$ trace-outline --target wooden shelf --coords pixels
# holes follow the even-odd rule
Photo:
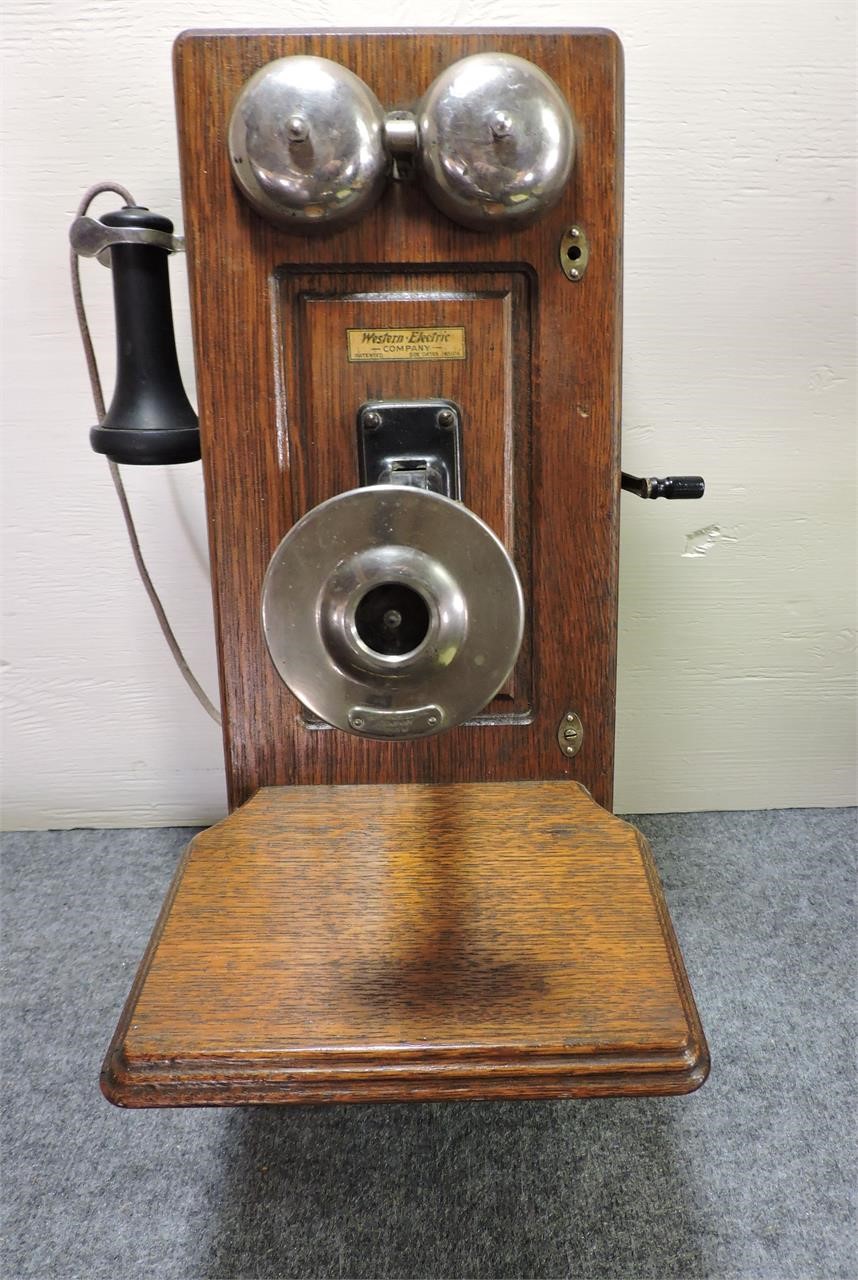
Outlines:
[[[125,1107],[375,1100],[562,1097],[684,1093],[700,1087],[709,1069],[707,1048],[649,849],[640,833],[596,805],[582,787],[570,781],[495,784],[265,787],[232,815],[191,842],[174,881],[105,1061],[101,1084],[108,1099]]]

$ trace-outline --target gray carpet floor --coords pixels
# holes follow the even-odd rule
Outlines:
[[[12,833],[3,840],[3,1239],[0,1272],[5,1280],[284,1277],[660,1277],[810,1280],[858,1276],[854,1174],[855,812],[845,810],[798,810],[755,813],[649,816],[637,820],[653,846],[714,1058],[710,1082],[690,1098],[536,1103],[478,1103],[123,1112],[104,1102],[96,1086],[100,1062],[180,851],[191,833],[183,829]]]

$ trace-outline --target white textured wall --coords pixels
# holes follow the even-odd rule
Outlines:
[[[623,500],[617,808],[644,811],[845,803],[854,796],[855,455],[854,330],[854,9],[851,1],[604,0],[579,3],[438,0],[429,15],[434,25],[601,25],[616,28],[625,43],[627,71],[625,467],[652,474],[700,471],[708,481],[707,499],[694,505]],[[384,25],[393,15],[388,3],[250,3],[105,0],[7,0],[5,21],[3,238],[5,464],[3,509],[5,745],[5,826],[109,825],[211,822],[223,812],[220,737],[176,674],[135,574],[104,462],[89,451],[86,434],[93,418],[67,285],[66,228],[82,189],[103,176],[121,180],[143,202],[181,219],[169,50],[177,29],[193,26]],[[125,469],[142,541],[179,637],[208,689],[216,689],[200,470],[193,466],[170,471]],[[83,270],[108,389],[112,384],[109,276],[89,262]],[[193,379],[182,260],[172,274],[184,373]],[[426,6],[403,0],[396,21],[416,24],[427,17]]]

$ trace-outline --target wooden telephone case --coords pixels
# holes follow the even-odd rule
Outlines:
[[[545,1097],[686,1092],[702,1084],[708,1069],[707,1049],[651,856],[640,834],[611,815],[617,620],[622,186],[622,53],[616,37],[604,31],[461,31],[409,33],[190,32],[174,49],[178,122],[231,817],[192,842],[176,877],[104,1065],[103,1088],[112,1101],[129,1106],[418,1098]],[[312,506],[358,484],[354,413],[365,400],[445,396],[463,407],[463,502],[490,525],[514,557],[525,595],[526,635],[512,678],[480,716],[440,736],[409,742],[373,742],[318,724],[289,693],[269,660],[258,620],[263,576],[279,539]],[[342,63],[368,83],[387,107],[410,105],[450,62],[489,48],[517,54],[547,71],[566,96],[576,125],[577,155],[568,189],[559,203],[527,230],[468,231],[436,211],[415,182],[391,182],[377,206],[353,226],[320,235],[279,229],[250,208],[232,182],[225,133],[233,101],[249,75],[276,58],[308,52]],[[455,329],[456,358],[359,359],[348,330],[412,330]],[[563,234],[573,227],[586,233],[590,258],[577,281],[562,268]],[[576,755],[564,750],[563,725],[572,714],[584,734]]]

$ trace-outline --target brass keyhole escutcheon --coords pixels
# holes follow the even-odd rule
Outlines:
[[[567,228],[560,239],[559,253],[560,265],[565,275],[570,281],[577,282],[582,278],[586,271],[589,260],[589,242],[585,231],[580,225],[576,224]]]
[[[576,755],[582,746],[584,733],[583,724],[578,714],[570,710],[562,716],[557,732],[557,740],[563,755],[571,758]]]

